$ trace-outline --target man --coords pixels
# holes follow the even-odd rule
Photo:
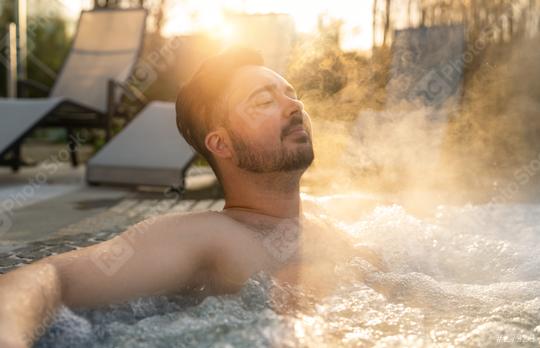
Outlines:
[[[250,50],[236,47],[206,61],[188,84],[180,90],[177,102],[177,122],[180,131],[188,142],[208,160],[224,189],[226,207],[220,212],[206,212],[187,215],[166,215],[136,224],[115,238],[86,248],[48,257],[0,277],[0,342],[2,347],[27,347],[53,315],[60,303],[72,307],[89,307],[128,300],[136,297],[198,290],[210,294],[236,292],[256,272],[267,271],[280,281],[303,285],[323,294],[330,290],[332,271],[337,261],[351,257],[355,252],[343,234],[330,228],[317,215],[315,208],[300,200],[299,179],[314,159],[310,119],[294,89],[283,77],[263,66],[262,57]]]

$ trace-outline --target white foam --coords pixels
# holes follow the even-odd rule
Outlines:
[[[78,346],[115,347],[148,347],[158,344],[163,347],[194,346],[242,347],[337,346],[371,345],[376,347],[399,346],[507,346],[520,345],[537,347],[540,342],[540,233],[538,225],[540,205],[521,205],[513,204],[452,207],[439,207],[433,216],[420,218],[412,215],[399,205],[380,206],[353,221],[338,222],[359,242],[373,247],[384,259],[391,270],[387,273],[378,272],[361,260],[355,259],[336,268],[338,289],[333,295],[315,302],[298,289],[280,287],[263,273],[253,277],[239,294],[207,298],[201,302],[185,298],[168,299],[162,298],[144,299],[132,302],[128,307],[73,313],[53,325],[37,347],[52,347],[54,332],[70,318],[76,328],[72,336],[61,336],[65,342],[79,342]],[[300,298],[304,302],[300,309],[294,310],[289,304]],[[322,205],[333,203],[326,197]],[[63,347],[62,342],[55,342],[55,347]]]

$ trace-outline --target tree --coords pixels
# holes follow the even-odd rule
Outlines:
[[[386,46],[387,43],[391,25],[390,26],[391,15],[390,17],[391,10],[391,6],[392,0],[386,0],[385,13],[384,27],[383,38],[383,46]]]
[[[9,23],[14,22],[14,3],[10,1],[6,1],[1,4],[0,19],[0,95],[5,97],[6,93],[6,84],[5,82],[7,78],[6,74],[7,52],[7,38],[8,32],[7,28]]]
[[[377,23],[377,17],[378,9],[377,11],[378,2],[377,0],[373,0],[372,20],[372,44],[374,48],[376,45],[376,41]]]
[[[27,38],[28,42],[28,49],[27,68],[28,78],[41,83],[47,86],[52,86],[55,79],[55,75],[59,70],[69,49],[70,39],[68,33],[66,20],[60,12],[52,11],[45,15],[42,13],[28,18]],[[14,21],[14,2],[4,2],[2,5],[2,11],[0,17],[0,45],[6,45],[7,24]],[[3,54],[5,47],[1,46],[2,54],[0,57],[0,95],[6,96],[6,75],[5,58]]]

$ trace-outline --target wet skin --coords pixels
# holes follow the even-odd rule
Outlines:
[[[377,266],[380,262],[374,253],[364,248],[356,248],[343,232],[323,220],[323,215],[312,203],[301,201],[299,186],[301,176],[313,160],[311,121],[291,85],[277,73],[260,66],[248,66],[237,69],[224,96],[221,112],[214,117],[227,117],[228,124],[218,124],[205,136],[205,145],[217,163],[225,196],[225,208],[220,212],[164,215],[140,222],[110,240],[88,247],[48,257],[0,276],[0,345],[8,347],[28,347],[43,323],[50,319],[60,304],[75,308],[117,303],[144,296],[197,292],[204,295],[236,292],[257,272],[265,270],[281,282],[303,287],[322,297],[331,292],[335,282],[334,267],[358,255]],[[3,342],[1,337],[10,337],[11,342]]]
[[[216,212],[206,212],[188,215],[179,214],[167,215],[139,223],[113,239],[90,247],[50,257],[43,261],[54,264],[65,286],[62,297],[65,304],[75,307],[85,307],[122,301],[140,296],[162,294],[176,294],[201,289],[206,295],[237,292],[253,274],[265,270],[280,282],[303,287],[321,296],[328,294],[336,282],[332,279],[334,266],[348,260],[354,256],[359,256],[382,268],[382,263],[372,251],[354,248],[350,239],[341,231],[332,227],[314,215],[305,212],[303,219],[280,219],[228,211]]]
[[[62,302],[72,306],[89,306],[127,300],[135,297],[156,294],[169,294],[204,288],[205,293],[214,294],[238,291],[255,272],[267,271],[281,281],[311,288],[322,295],[331,290],[334,266],[358,254],[378,264],[376,256],[368,250],[355,248],[346,234],[323,221],[321,211],[313,201],[301,201],[299,191],[300,178],[313,159],[311,121],[293,87],[279,74],[261,66],[247,66],[239,69],[232,80],[223,100],[222,107],[229,122],[228,127],[216,125],[206,136],[206,145],[215,157],[224,178],[225,206],[222,212],[209,212],[186,215],[165,215],[133,226],[119,236],[94,246],[47,258],[42,262],[54,265],[62,284]]]

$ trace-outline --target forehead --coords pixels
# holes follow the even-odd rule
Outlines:
[[[255,89],[268,85],[273,84],[280,88],[285,88],[291,85],[283,77],[271,69],[261,66],[250,65],[239,68],[235,73],[229,85],[228,93],[231,100],[239,101],[248,97]]]

